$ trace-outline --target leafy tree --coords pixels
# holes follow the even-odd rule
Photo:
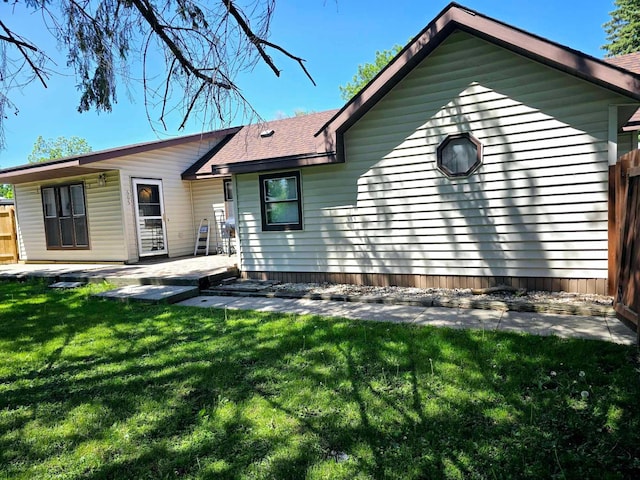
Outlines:
[[[74,136],[68,138],[64,137],[59,137],[56,139],[49,139],[45,140],[42,136],[38,136],[31,153],[28,157],[29,163],[34,163],[73,156],[91,152],[92,149],[85,139]]]
[[[340,86],[341,98],[347,102],[357,94],[391,61],[402,48],[400,45],[396,45],[390,49],[382,51],[376,51],[376,56],[373,63],[367,63],[358,66],[358,71],[351,81],[344,86]]]
[[[0,197],[5,198],[13,198],[13,189],[11,185],[5,184],[0,184]]]
[[[640,0],[614,0],[615,10],[610,13],[611,20],[603,25],[607,35],[608,43],[601,47],[605,50],[608,57],[636,52],[640,50]]]
[[[313,110],[308,110],[297,108],[298,109],[294,109],[293,116],[295,117],[299,117],[309,115],[317,112]]]
[[[44,20],[41,30],[52,33],[51,45],[57,43],[66,54],[67,63],[75,72],[80,97],[78,111],[111,111],[117,101],[116,88],[119,81],[128,81],[130,65],[140,65],[141,71],[133,77],[141,78],[144,89],[144,102],[150,120],[159,109],[158,121],[166,128],[165,119],[170,112],[177,111],[182,115],[181,129],[192,114],[201,114],[202,120],[215,119],[230,122],[239,105],[253,111],[235,82],[236,74],[263,62],[279,77],[280,72],[270,54],[276,52],[296,62],[313,82],[304,65],[304,60],[279,45],[269,41],[270,24],[276,0],[250,0],[239,6],[236,0],[11,0],[11,13],[36,12],[31,18]],[[35,80],[45,86],[54,72],[55,65],[44,49],[10,27],[10,16],[0,19],[0,147],[4,146],[3,123],[10,111],[17,113],[18,109],[9,96],[12,91]]]

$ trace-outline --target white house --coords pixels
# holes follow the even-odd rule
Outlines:
[[[187,255],[193,247],[197,219],[207,215],[212,204],[223,204],[223,180],[232,180],[233,206],[239,267],[244,277],[402,285],[458,287],[504,283],[531,288],[606,293],[611,245],[609,226],[609,169],[622,154],[637,147],[637,136],[628,123],[640,105],[640,77],[629,69],[584,54],[451,3],[409,43],[381,73],[340,110],[91,154],[41,165],[29,165],[0,171],[0,181],[15,183],[21,254],[23,260],[102,260],[133,261],[152,254]],[[160,226],[165,236],[160,250],[143,248],[146,229]],[[154,206],[139,206],[144,187],[151,187]],[[66,231],[73,231],[75,245],[64,244]],[[152,216],[140,216],[145,207]]]

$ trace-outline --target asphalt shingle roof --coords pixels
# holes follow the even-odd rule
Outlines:
[[[314,136],[327,121],[334,116],[337,110],[331,110],[283,119],[258,123],[244,126],[212,152],[211,157],[197,168],[194,175],[205,175],[211,174],[213,166],[221,166],[236,163],[296,157],[321,153],[317,151],[316,139]],[[262,134],[270,132],[266,135]]]
[[[616,66],[632,72],[636,74],[640,74],[640,52],[636,52],[628,54],[607,58],[604,61]],[[628,125],[635,125],[640,124],[640,108],[629,120]]]
[[[609,63],[614,65],[625,69],[637,74],[640,74],[640,52],[632,53],[604,59]]]

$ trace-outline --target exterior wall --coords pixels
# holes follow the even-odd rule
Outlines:
[[[125,261],[127,257],[123,236],[122,208],[120,198],[120,186],[118,171],[108,171],[106,175],[106,185],[102,187],[98,185],[98,174],[60,179],[42,184],[38,183],[19,184],[15,186],[16,209],[18,232],[18,244],[20,261]],[[55,250],[46,249],[43,209],[40,187],[71,183],[83,182],[85,186],[85,196],[90,244],[90,250],[75,250],[71,249]]]
[[[132,178],[162,179],[169,257],[175,257],[193,254],[196,224],[194,224],[194,214],[191,201],[191,182],[182,180],[180,174],[189,167],[214,146],[217,140],[202,142],[193,142],[179,146],[169,147],[107,161],[100,162],[100,166],[106,168],[116,168],[120,170],[121,193],[123,200],[123,212],[127,261],[135,263],[138,259],[137,230],[135,223],[134,193],[132,186]]]
[[[40,188],[44,183],[36,182],[16,185],[15,190],[18,224],[18,243],[21,261],[105,261],[138,262],[137,232],[135,223],[134,194],[132,190],[132,178],[146,178],[162,180],[169,256],[174,257],[192,254],[195,240],[194,212],[191,201],[191,182],[181,180],[181,173],[213,147],[217,140],[202,142],[193,142],[178,146],[163,148],[98,163],[101,169],[114,169],[107,172],[106,187],[98,187],[97,174],[53,180],[45,185],[65,184],[74,181],[84,181],[86,197],[90,244],[90,250],[46,250],[43,211]]]
[[[608,105],[626,102],[626,98],[531,61],[462,32],[454,33],[345,134],[346,164],[302,169],[304,231],[297,232],[261,232],[258,179],[255,173],[237,176],[238,213],[240,221],[241,269],[249,275],[255,272],[359,273],[412,276],[575,279],[603,279],[607,278]],[[436,148],[447,135],[469,131],[484,144],[483,164],[470,178],[448,179],[436,167]]]
[[[215,179],[197,180],[192,182],[193,214],[193,222],[196,228],[204,217],[210,220],[210,253],[215,252],[216,247],[216,243],[214,223],[214,209],[225,209],[223,186],[223,181],[220,177]]]

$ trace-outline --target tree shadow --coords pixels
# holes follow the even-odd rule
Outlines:
[[[35,478],[64,474],[70,478],[176,477],[213,478],[302,478],[311,474],[348,478],[361,475],[377,478],[442,478],[455,472],[468,476],[479,475],[491,464],[513,476],[527,476],[522,463],[511,461],[522,450],[517,434],[534,441],[525,463],[542,476],[560,473],[556,465],[547,465],[545,455],[554,454],[544,439],[554,437],[565,472],[579,471],[570,452],[588,444],[591,452],[631,447],[625,434],[614,432],[600,445],[594,445],[593,429],[607,422],[607,412],[632,404],[639,387],[622,374],[624,346],[484,332],[425,328],[314,317],[167,306],[124,305],[88,299],[81,309],[92,314],[82,317],[75,314],[76,307],[57,313],[57,322],[64,321],[67,329],[50,331],[50,343],[65,346],[35,360],[18,356],[10,375],[3,374],[0,383],[0,454],[3,475],[25,474]],[[594,407],[586,411],[574,411],[564,397],[581,393],[570,382],[581,368],[588,371],[590,388],[616,392],[615,396],[594,395]],[[4,355],[29,355],[38,352],[38,344],[25,348],[19,332],[2,346]],[[621,432],[638,431],[636,418],[624,415],[613,426]],[[601,467],[601,456],[580,455],[583,471]],[[559,382],[555,387],[546,377],[557,369]],[[104,323],[90,329],[94,316]],[[557,413],[545,418],[543,408]],[[536,422],[529,423],[532,407]]]

